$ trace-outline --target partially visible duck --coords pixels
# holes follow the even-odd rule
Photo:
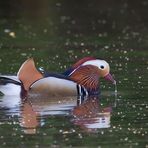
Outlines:
[[[90,57],[86,57],[80,60],[67,70],[63,73],[59,74],[55,73],[51,73],[43,72],[39,71],[35,66],[34,60],[31,58],[25,61],[22,65],[17,74],[18,75],[14,77],[6,76],[0,76],[0,91],[7,95],[6,90],[4,91],[3,86],[6,86],[6,84],[13,85],[21,86],[21,90],[24,90],[21,92],[25,92],[30,95],[32,94],[36,95],[37,94],[42,94],[52,96],[72,96],[77,95],[81,96],[94,95],[98,95],[100,91],[99,90],[99,78],[102,77],[110,81],[114,84],[117,82],[113,79],[113,78],[110,73],[110,69],[109,65],[106,61],[97,59]],[[10,90],[8,89],[7,89],[8,92]]]

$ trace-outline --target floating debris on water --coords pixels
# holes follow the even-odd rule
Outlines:
[[[21,56],[27,56],[27,53],[21,53]]]
[[[10,29],[4,29],[5,34],[6,33],[10,33]]]
[[[5,34],[6,33],[13,38],[16,38],[16,33],[15,32],[10,30],[11,29],[4,29]]]
[[[16,38],[16,36],[15,32],[10,32],[9,35],[10,36],[13,38]]]

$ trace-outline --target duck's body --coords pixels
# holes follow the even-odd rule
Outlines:
[[[52,76],[45,77],[36,81],[32,84],[27,92],[27,95],[30,96],[42,95],[45,96],[71,96],[84,95],[84,96],[88,94],[87,90],[83,87],[75,82],[65,78],[58,75],[54,74],[55,76],[52,75]],[[21,82],[18,78],[17,76],[0,76],[0,92],[1,92],[5,95],[16,95],[25,94],[26,96],[26,91],[23,86]]]
[[[54,96],[70,96],[83,95],[87,95],[87,91],[82,87],[76,83],[70,80],[60,78],[51,76],[44,78],[39,80],[31,85],[29,92],[29,94],[45,94],[49,96],[53,95]]]
[[[102,60],[98,60],[93,58],[88,57],[79,61],[66,71],[65,72],[61,74],[57,74],[49,73],[47,74],[43,73],[36,69],[33,59],[29,59],[23,63],[19,71],[18,72],[17,76],[13,77],[4,76],[0,76],[0,91],[5,94],[9,94],[9,90],[6,86],[11,85],[9,84],[13,85],[20,86],[21,92],[26,92],[27,95],[33,95],[40,94],[52,96],[74,96],[78,95],[83,96],[90,95],[99,94],[99,77],[103,77],[115,83],[115,81],[111,76],[109,73],[109,67],[108,63]],[[3,89],[6,88],[5,90]]]

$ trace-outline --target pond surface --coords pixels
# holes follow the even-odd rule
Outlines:
[[[22,1],[13,5],[10,1],[0,2],[0,73],[13,75],[16,74],[22,63],[29,57],[34,57],[37,67],[43,67],[49,71],[62,72],[79,59],[88,56],[104,59],[110,63],[111,71],[117,81],[118,93],[116,97],[114,86],[101,79],[100,82],[101,92],[101,96],[94,96],[87,98],[71,97],[47,98],[41,97],[25,99],[15,96],[0,96],[0,139],[1,147],[95,147],[143,147],[148,148],[148,142],[148,72],[148,19],[147,15],[148,11],[148,2],[143,0],[139,2],[131,1],[119,1],[115,3],[115,1],[108,2],[94,1],[90,2],[86,1],[77,2],[73,1],[69,2],[63,1],[46,1],[42,3]]]

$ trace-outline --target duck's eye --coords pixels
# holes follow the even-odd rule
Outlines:
[[[104,69],[104,66],[102,65],[99,67],[102,69]]]

